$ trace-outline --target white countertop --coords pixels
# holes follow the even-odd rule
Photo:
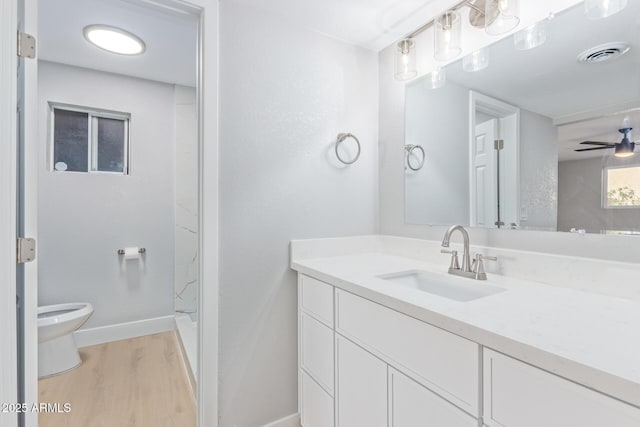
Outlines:
[[[488,347],[624,401],[640,407],[640,303],[632,300],[586,292],[488,273],[489,281],[473,281],[479,286],[489,284],[506,289],[507,291],[466,302],[459,302],[395,284],[375,276],[410,270],[421,270],[446,276],[448,263],[436,264],[396,255],[373,252],[345,254],[340,256],[300,257],[292,256],[291,267],[298,271],[451,332]]]

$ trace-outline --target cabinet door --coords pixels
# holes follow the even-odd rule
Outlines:
[[[390,410],[389,427],[477,427],[478,421],[463,411],[431,391],[389,366],[389,406]]]
[[[333,427],[334,421],[333,399],[307,374],[301,370],[300,374],[301,398],[300,406],[301,416],[301,425],[304,427]]]
[[[337,427],[387,427],[387,364],[348,340],[336,334],[336,395]]]
[[[490,427],[565,427],[569,426],[590,427],[640,427],[640,410],[599,393],[491,350],[484,349],[484,422]]]

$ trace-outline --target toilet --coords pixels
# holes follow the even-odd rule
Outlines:
[[[72,333],[83,325],[93,312],[93,306],[89,303],[68,303],[62,304],[38,307],[38,376],[41,378],[70,370],[82,363]]]

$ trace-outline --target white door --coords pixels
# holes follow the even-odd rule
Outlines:
[[[336,372],[336,427],[387,427],[387,364],[343,337],[336,335],[336,359],[337,363]]]
[[[471,190],[472,215],[471,222],[472,226],[487,228],[494,228],[498,217],[497,198],[497,180],[496,151],[493,144],[497,134],[497,119],[491,119],[476,126],[475,137],[472,142],[472,175],[472,180],[473,186]]]

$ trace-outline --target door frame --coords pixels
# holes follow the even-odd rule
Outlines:
[[[218,423],[218,257],[219,214],[218,187],[219,138],[218,133],[218,52],[219,4],[208,0],[151,0],[160,5],[177,5],[198,10],[200,17],[198,56],[198,114],[200,225],[200,293],[199,298],[197,426],[217,427]],[[1,401],[17,401],[17,346],[15,294],[16,270],[15,260],[17,174],[17,127],[16,108],[18,83],[16,77],[17,61],[16,52],[19,5],[24,5],[24,31],[37,38],[37,0],[1,0],[0,17],[1,29],[0,50],[2,54],[0,92],[0,122],[3,136],[0,146],[0,200],[3,206],[10,206],[8,222],[0,214],[0,306],[6,301],[8,306],[0,312],[3,327],[0,336],[0,371],[3,379],[0,383]],[[25,175],[25,233],[36,239],[37,225],[38,126],[30,126],[38,121],[37,76],[37,60],[25,61],[25,91],[24,134],[25,148],[24,159],[27,171]],[[25,265],[25,285],[29,290],[25,302],[26,322],[25,329],[25,403],[38,403],[37,347],[37,263],[33,262]],[[0,427],[16,427],[17,416],[10,414],[6,417],[0,416]],[[37,427],[37,412],[25,415],[25,427]],[[5,138],[9,138],[10,144],[4,143]]]
[[[17,119],[16,115],[17,93],[17,58],[16,53],[18,4],[17,0],[0,0],[0,73],[3,77],[0,81],[0,207],[0,280],[0,355],[0,402],[17,402],[18,379],[17,374],[17,334],[16,311],[16,257],[17,161]],[[17,413],[0,413],[0,427],[17,427]]]
[[[515,186],[513,190],[515,201],[515,216],[518,217],[520,210],[520,108],[475,91],[469,90],[469,115],[468,119],[469,127],[469,143],[468,162],[470,170],[472,169],[474,157],[473,148],[475,139],[476,125],[476,120],[475,115],[476,111],[481,111],[496,117],[499,121],[498,126],[498,131],[501,135],[501,126],[505,118],[511,116],[515,116],[515,123],[512,124],[512,129],[516,142],[514,149],[510,154],[511,159],[517,166],[512,178]],[[473,220],[476,214],[475,209],[475,193],[473,190],[476,184],[474,174],[470,172],[469,177],[470,217],[468,222],[473,225]],[[501,184],[501,198],[504,199],[505,186]]]

